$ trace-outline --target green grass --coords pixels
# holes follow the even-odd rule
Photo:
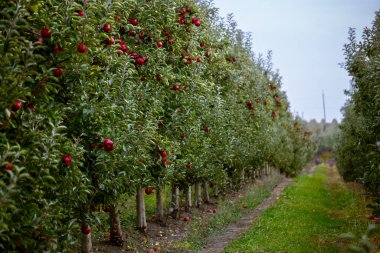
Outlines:
[[[338,238],[340,234],[350,232],[362,234],[366,229],[369,223],[364,218],[366,214],[365,204],[354,191],[350,190],[341,180],[337,173],[335,168],[329,168],[325,165],[321,165],[316,170],[315,174],[312,176],[303,175],[295,179],[295,183],[286,189],[280,200],[264,213],[247,232],[245,232],[241,238],[232,242],[225,250],[226,253],[259,252],[289,252],[293,253],[302,252],[344,252],[345,242]]]
[[[234,197],[230,196],[227,197],[218,201],[218,209],[217,213],[210,215],[199,214],[193,213],[193,217],[192,221],[187,228],[186,238],[183,240],[175,242],[174,247],[178,248],[180,253],[180,249],[197,251],[203,246],[216,234],[223,233],[223,231],[229,224],[236,223],[244,213],[260,204],[262,200],[269,196],[276,184],[277,184],[281,181],[281,177],[276,171],[272,175],[256,181],[255,183],[250,185]],[[242,204],[247,204],[248,208],[244,209]]]

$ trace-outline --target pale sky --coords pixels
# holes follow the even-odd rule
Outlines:
[[[364,27],[371,27],[375,11],[380,9],[380,0],[214,0],[215,7],[219,8],[220,15],[224,17],[229,13],[233,13],[239,29],[252,33],[253,43],[253,50],[256,54],[261,53],[265,55],[269,49],[273,51],[273,58],[274,68],[279,70],[283,80],[283,88],[286,92],[291,105],[291,111],[307,120],[314,119],[319,121],[323,118],[322,89],[325,93],[326,117],[329,123],[334,117],[340,121],[342,117],[340,110],[347,98],[343,92],[350,87],[350,79],[345,70],[339,67],[339,63],[344,62],[343,45],[348,42],[348,27],[356,28],[358,38],[360,38]]]

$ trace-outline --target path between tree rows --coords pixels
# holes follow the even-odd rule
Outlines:
[[[199,251],[199,253],[216,253],[223,252],[223,249],[234,240],[240,237],[247,229],[251,227],[258,217],[265,211],[277,200],[278,200],[282,192],[292,181],[292,179],[284,177],[281,183],[276,186],[272,192],[270,197],[266,198],[260,205],[252,209],[252,211],[244,215],[237,223],[229,225],[223,233],[211,239],[207,245],[203,250]]]

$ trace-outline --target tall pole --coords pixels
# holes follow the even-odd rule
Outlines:
[[[326,123],[326,114],[325,103],[325,99],[323,89],[322,91],[323,106],[324,116],[324,121],[323,128],[323,132],[325,131]]]

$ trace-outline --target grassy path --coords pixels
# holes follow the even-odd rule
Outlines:
[[[350,232],[363,234],[368,226],[368,222],[365,218],[366,216],[365,201],[358,197],[356,193],[343,182],[335,168],[328,168],[325,164],[317,167],[315,173],[310,176],[305,175],[297,178],[294,184],[285,190],[281,199],[265,212],[257,220],[252,227],[243,234],[241,238],[232,242],[225,250],[226,253],[259,252],[287,252],[291,253],[320,252],[346,252],[347,241],[339,239],[339,235],[343,233]]]

